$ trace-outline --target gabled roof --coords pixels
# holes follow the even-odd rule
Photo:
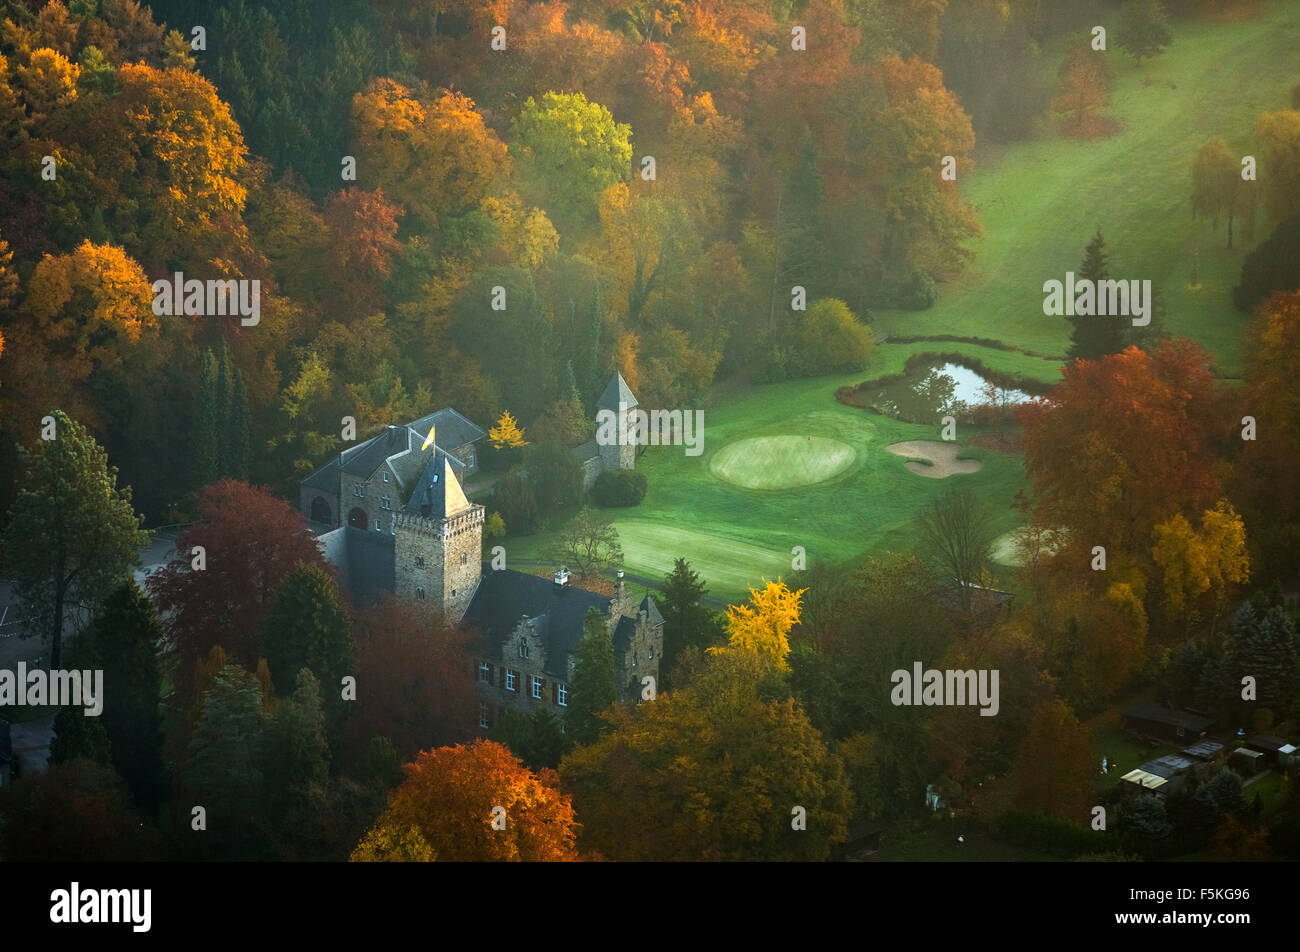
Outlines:
[[[480,649],[491,657],[495,657],[505,636],[512,632],[524,616],[534,621],[534,628],[543,643],[546,656],[545,673],[560,680],[567,680],[569,658],[577,649],[583,635],[583,622],[589,608],[595,608],[607,617],[612,598],[567,585],[558,587],[551,578],[543,578],[511,570],[485,571],[462,622],[481,630]]]
[[[411,422],[408,427],[417,433],[421,442],[426,438],[431,427],[436,428],[435,440],[438,445],[453,450],[486,437],[486,432],[452,408],[445,408]]]
[[[572,449],[573,455],[580,461],[585,462],[599,456],[599,447],[595,439],[592,439]]]
[[[485,432],[453,409],[445,408],[403,425],[392,425],[372,438],[345,450],[302,481],[301,485],[336,493],[340,492],[341,473],[368,479],[387,461],[397,477],[399,486],[406,487],[422,473],[435,450],[441,448],[456,449],[486,437]],[[427,448],[423,445],[432,428],[435,434],[435,442]],[[453,465],[464,469],[464,464],[452,455]]]
[[[601,396],[597,402],[597,408],[613,410],[617,413],[621,404],[626,408],[638,407],[638,401],[619,372],[616,371]]]

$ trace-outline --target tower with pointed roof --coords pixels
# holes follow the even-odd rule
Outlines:
[[[619,371],[615,372],[597,403],[597,411],[607,410],[621,417],[619,429],[620,438],[617,444],[598,446],[603,470],[635,469],[634,415],[632,411],[640,404]]]
[[[460,623],[481,580],[481,553],[484,506],[468,502],[453,466],[454,459],[436,445],[429,462],[415,482],[408,500],[394,518],[394,592],[400,598],[426,603],[451,623]]]

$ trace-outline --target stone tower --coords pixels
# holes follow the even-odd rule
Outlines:
[[[448,623],[459,623],[470,603],[481,577],[481,550],[484,507],[468,501],[452,468],[451,458],[439,448],[414,486],[410,501],[395,517],[394,590],[399,598],[428,603],[429,608],[440,611]]]
[[[617,370],[597,402],[598,442],[603,470],[635,469],[635,433],[633,409],[638,406],[638,400]],[[618,444],[599,440],[600,413],[603,409],[623,417],[619,431],[620,436]]]

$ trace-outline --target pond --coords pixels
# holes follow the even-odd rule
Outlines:
[[[872,405],[878,412],[907,422],[937,424],[947,414],[963,420],[969,416],[972,408],[993,402],[1001,408],[1031,400],[1030,395],[1020,390],[1009,390],[994,386],[977,372],[956,363],[948,362],[919,367],[902,379],[881,386],[867,395]]]

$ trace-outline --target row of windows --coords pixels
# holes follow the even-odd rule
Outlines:
[[[424,568],[426,563],[423,556],[417,556],[415,559],[415,568]],[[468,564],[468,553],[461,553],[460,558],[460,564],[464,565]]]
[[[528,688],[530,696],[536,700],[544,700],[545,679],[535,676],[528,676]],[[552,681],[552,702],[563,707],[567,707],[568,697],[568,689],[566,684]],[[516,671],[509,669],[503,669],[504,673],[502,686],[508,691],[514,692],[519,690],[521,675]],[[479,682],[495,686],[495,666],[487,662],[481,662],[479,666]]]

